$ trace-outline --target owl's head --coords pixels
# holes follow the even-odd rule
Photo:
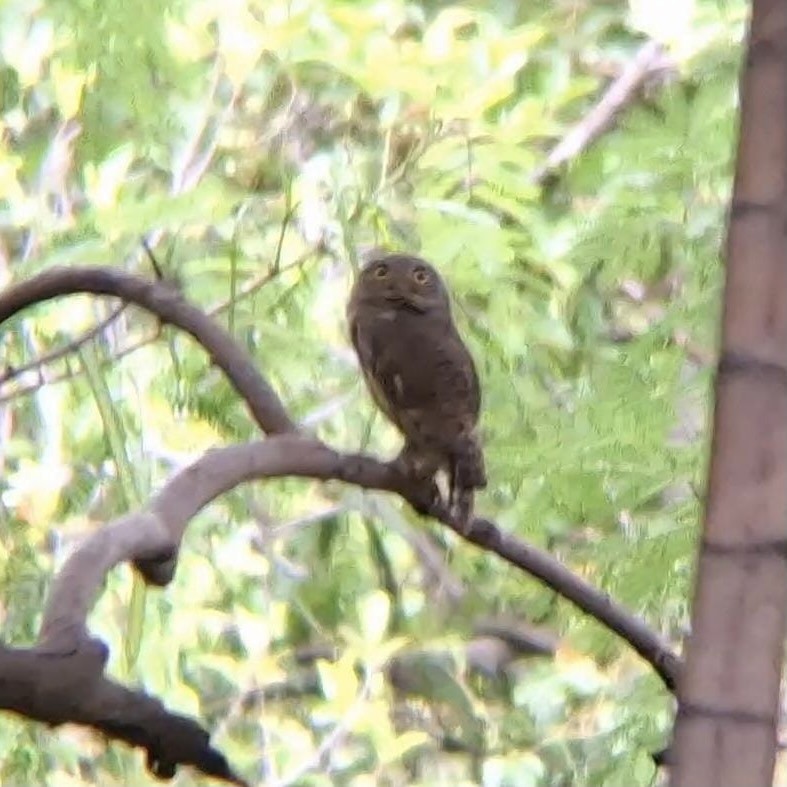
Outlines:
[[[404,254],[390,253],[376,253],[361,270],[353,290],[353,298],[365,304],[387,308],[401,308],[419,313],[450,312],[450,302],[446,285],[434,267],[421,258]]]

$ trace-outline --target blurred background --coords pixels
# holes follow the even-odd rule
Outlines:
[[[455,315],[479,367],[484,397],[482,424],[490,483],[476,503],[480,513],[553,554],[643,618],[677,647],[684,632],[708,448],[706,427],[722,278],[720,257],[735,141],[737,75],[748,8],[742,0],[405,2],[401,0],[178,0],[92,3],[69,0],[5,0],[0,6],[0,287],[57,264],[112,265],[153,277],[144,237],[164,274],[246,346],[302,426],[339,449],[394,456],[401,439],[371,405],[347,338],[343,304],[363,251],[381,245],[421,254],[437,265],[452,290]],[[286,480],[240,488],[206,509],[189,527],[175,582],[142,598],[127,567],[114,572],[90,623],[112,649],[109,672],[203,722],[236,768],[255,785],[482,785],[490,787],[653,784],[658,777],[650,755],[668,742],[673,702],[654,673],[618,639],[543,586],[416,515],[394,498],[330,483]],[[147,498],[166,478],[211,446],[259,437],[244,405],[191,339],[114,300],[76,296],[39,306],[0,330],[0,619],[6,643],[32,643],[51,575],[78,539]],[[141,755],[71,726],[54,731],[4,715],[0,720],[0,781],[63,786],[152,784]],[[209,784],[184,770],[176,785]]]

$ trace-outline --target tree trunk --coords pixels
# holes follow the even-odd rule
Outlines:
[[[692,633],[687,643],[685,668],[681,676],[671,778],[672,787],[771,787],[773,776],[787,602],[787,248],[785,230],[787,223],[787,2],[783,0],[753,0],[747,57],[743,69],[740,139],[726,249],[726,280],[721,352],[717,371],[714,429],[703,539],[700,551],[692,617]]]

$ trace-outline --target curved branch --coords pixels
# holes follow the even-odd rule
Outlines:
[[[673,693],[676,689],[681,662],[677,654],[642,620],[613,599],[577,575],[548,553],[530,545],[486,519],[476,519],[467,539],[535,577],[602,623],[630,644],[636,652],[651,664],[668,689]],[[457,525],[441,512],[437,518],[461,535],[461,525]]]
[[[205,348],[212,360],[227,376],[239,394],[244,398],[257,424],[269,435],[296,431],[296,427],[275,392],[250,361],[249,357],[232,336],[195,306],[187,302],[183,296],[170,285],[151,281],[118,269],[102,267],[53,267],[0,293],[0,325],[25,308],[64,295],[82,293],[113,296],[146,309],[167,323],[177,326],[191,335]]]
[[[76,342],[72,341],[61,350],[52,351],[49,355],[39,357],[24,367],[15,367],[6,374],[0,375],[0,386],[17,377],[24,371],[38,370],[39,380],[32,384],[18,387],[7,394],[0,394],[0,405],[19,397],[30,395],[39,389],[43,384],[52,385],[72,379],[82,374],[81,370],[69,370],[57,374],[44,376],[43,367],[59,359],[63,355],[75,349]],[[227,310],[233,305],[255,293],[277,278],[281,274],[305,264],[309,257],[315,254],[317,248],[309,248],[290,263],[269,269],[246,282],[232,298],[224,298],[205,310],[207,316],[214,316]],[[116,362],[157,340],[161,334],[161,322],[155,328],[129,344],[122,347],[110,355],[106,362]]]
[[[285,475],[342,480],[365,488],[392,491],[405,499],[417,510],[428,513],[461,536],[539,579],[629,642],[656,670],[669,689],[674,689],[680,661],[664,642],[638,618],[572,572],[550,555],[505,532],[487,519],[476,519],[471,530],[466,534],[442,504],[433,504],[431,495],[387,465],[364,455],[340,455],[320,442],[294,436],[211,451],[174,478],[159,493],[144,512],[123,517],[95,534],[68,562],[55,581],[41,634],[43,640],[77,642],[85,631],[85,620],[108,570],[121,561],[135,560],[148,581],[166,585],[174,572],[175,557],[184,530],[192,516],[215,497],[247,480]],[[277,396],[231,336],[169,286],[111,268],[76,268],[53,268],[0,294],[0,324],[26,307],[61,295],[82,292],[113,296],[146,308],[164,321],[184,329],[200,342],[246,401],[258,424],[269,434],[293,433],[297,430]]]
[[[15,649],[0,645],[0,708],[52,726],[70,722],[90,726],[107,736],[146,750],[148,769],[159,778],[172,778],[179,765],[191,765],[205,774],[242,787],[245,783],[232,771],[223,755],[210,746],[208,733],[190,718],[168,712],[158,700],[140,691],[133,691],[103,676],[108,651],[99,641],[87,639],[77,649],[69,653],[53,654],[41,649]]]
[[[262,441],[211,450],[175,476],[151,500],[145,510],[122,517],[95,532],[71,555],[52,584],[39,639],[41,645],[58,651],[69,650],[86,636],[86,617],[101,590],[108,570],[125,560],[147,560],[166,552],[176,553],[189,520],[213,499],[246,481],[284,476],[339,480],[365,488],[393,492],[404,498],[417,510],[424,510],[463,537],[542,581],[618,634],[651,664],[671,691],[675,688],[680,661],[665,642],[640,619],[576,575],[549,554],[531,546],[485,519],[476,519],[468,534],[443,504],[431,505],[432,493],[392,467],[366,455],[338,453],[318,440],[294,435],[282,435]]]

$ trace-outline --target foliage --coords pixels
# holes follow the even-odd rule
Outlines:
[[[721,282],[719,250],[730,183],[738,63],[746,4],[703,0],[648,15],[648,3],[563,3],[256,0],[94,4],[8,0],[0,6],[0,202],[0,279],[16,279],[58,263],[116,264],[149,271],[139,238],[147,234],[167,274],[243,341],[296,416],[333,446],[392,455],[399,439],[375,414],[357,373],[344,331],[343,302],[362,248],[383,243],[422,253],[441,268],[453,289],[458,320],[479,364],[485,399],[483,422],[491,484],[478,503],[483,513],[558,556],[677,642],[684,624],[704,465],[708,386]],[[133,669],[123,665],[131,573],[117,571],[93,616],[94,630],[112,646],[111,671],[158,693],[171,708],[203,717],[234,764],[258,784],[645,785],[654,777],[648,753],[662,746],[671,722],[671,703],[655,677],[608,633],[535,582],[437,531],[388,499],[335,485],[286,480],[237,491],[203,513],[190,527],[176,582],[164,592],[149,593],[140,655]],[[4,638],[29,643],[49,577],[76,538],[125,509],[199,452],[214,444],[254,437],[246,410],[187,337],[168,333],[129,309],[81,353],[45,366],[46,386],[33,370],[3,389],[0,404],[0,513]],[[50,784],[146,784],[139,757],[66,728],[56,734],[4,717],[0,726],[3,782]],[[530,177],[552,145],[584,115],[648,33],[664,39],[679,69],[668,85],[648,85],[611,131],[542,184]],[[471,620],[500,612],[550,628],[562,636],[555,658],[518,660],[494,678],[473,674],[463,658]],[[112,306],[75,296],[29,313],[0,338],[3,365],[21,365],[79,336]],[[392,655],[410,654],[405,688],[387,679]],[[305,661],[304,648],[334,646],[339,658]],[[444,591],[448,579],[464,586],[458,602]]]

